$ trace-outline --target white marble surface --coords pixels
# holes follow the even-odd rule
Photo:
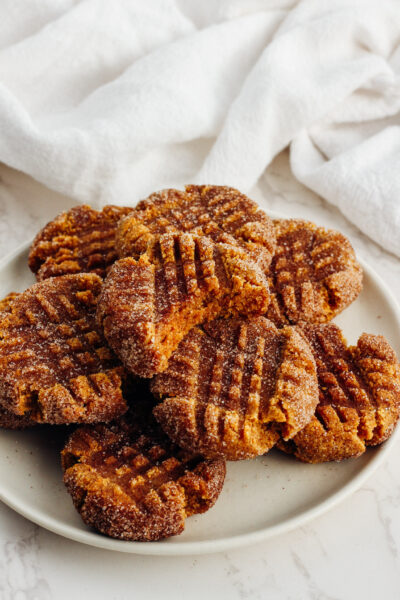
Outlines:
[[[37,600],[81,598],[134,599],[182,598],[199,599],[241,599],[252,598],[286,600],[344,600],[382,598],[390,600],[400,598],[400,447],[398,443],[383,466],[372,476],[364,486],[334,509],[301,528],[252,547],[209,556],[166,558],[119,554],[92,548],[59,537],[29,522],[0,503],[0,600]],[[271,165],[252,195],[257,199],[263,197],[270,208],[289,216],[310,218],[321,224],[336,227],[349,236],[358,253],[376,269],[391,287],[400,302],[400,261],[364,236],[332,207],[300,186],[289,174],[285,153]],[[74,204],[72,200],[48,190],[24,175],[0,165],[0,255],[5,254],[34,234],[40,225],[62,210]]]

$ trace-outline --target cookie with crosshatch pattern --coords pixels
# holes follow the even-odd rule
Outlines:
[[[8,312],[3,311],[0,316],[0,403],[7,411],[36,422],[51,423],[94,422],[113,419],[123,413],[127,408],[122,392],[122,384],[126,374],[119,362],[107,346],[101,331],[95,323],[95,309],[102,282],[99,276],[92,274],[78,274],[47,279],[30,287],[15,298]]]
[[[226,469],[224,460],[208,460],[185,451],[172,444],[151,415],[151,403],[147,407],[135,401],[128,414],[112,424],[80,427],[73,433],[62,452],[62,464],[64,472],[64,481],[76,508],[86,524],[109,536],[125,540],[152,541],[179,534],[183,531],[186,518],[194,514],[203,513],[213,506],[222,489]]]
[[[0,406],[0,428],[9,429],[23,429],[37,424],[33,421],[32,421],[27,417],[15,415],[13,412],[11,412]],[[0,300],[0,313],[8,313],[11,311],[11,307],[14,301],[18,296],[19,294],[15,292],[12,292]]]
[[[155,417],[174,442],[192,452],[198,452],[209,458],[222,457],[231,460],[247,459],[267,452],[282,437],[289,440],[311,419],[318,401],[318,389],[315,363],[309,345],[294,327],[288,326],[278,330],[274,324],[263,317],[249,318],[218,319],[206,325],[192,329],[171,357],[167,370],[151,380],[151,390],[155,397],[161,401],[154,409]]]
[[[374,446],[386,440],[393,431],[400,413],[400,367],[394,350],[383,336],[363,333],[355,346],[348,346],[339,327],[332,323],[315,325],[305,323],[301,325],[301,333],[311,345],[317,365],[319,385],[319,401],[314,415],[310,422],[289,442],[279,442],[278,446],[283,450],[294,455],[302,461],[314,463],[350,458],[362,454],[368,446]]]
[[[280,219],[274,221],[277,243],[276,250],[269,271],[269,281],[271,293],[271,300],[266,316],[279,326],[296,323],[302,320],[309,322],[326,322],[342,311],[357,298],[362,288],[362,269],[356,259],[354,251],[348,239],[338,231],[316,226],[313,222],[291,219]]]
[[[117,258],[115,250],[115,238],[116,228],[119,220],[134,209],[109,205],[98,211],[87,205],[80,205],[62,213],[44,227],[37,235],[32,244],[29,255],[29,265],[39,281],[49,277],[84,272],[92,272],[104,277],[108,268]]]
[[[99,298],[97,316],[109,344],[129,370],[142,377],[149,377],[167,367],[168,359],[186,333],[194,326],[223,314],[262,314],[267,309],[269,296],[267,280],[259,266],[250,259],[246,251],[236,246],[223,243],[214,243],[209,237],[187,234],[164,234],[150,241],[147,251],[137,259],[131,258],[121,259],[114,264],[106,279]]]
[[[134,211],[120,222],[116,237],[116,247],[120,257],[132,256],[137,257],[146,250],[148,242],[156,236],[166,233],[179,233],[184,232],[207,236],[215,241],[236,244],[245,249],[254,260],[265,270],[270,264],[275,248],[275,235],[272,221],[259,207],[255,202],[234,188],[224,186],[202,185],[187,185],[184,190],[168,189],[157,192],[138,203]]]

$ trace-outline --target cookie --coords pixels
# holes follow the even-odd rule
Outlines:
[[[110,425],[82,426],[73,433],[62,452],[62,464],[64,472],[64,481],[76,507],[85,523],[106,535],[124,540],[153,541],[179,534],[183,531],[186,518],[194,514],[203,513],[213,506],[222,489],[226,468],[223,460],[207,460],[181,450],[170,442],[151,416],[151,404],[138,419],[136,403],[127,416]]]
[[[27,417],[15,415],[14,413],[7,410],[0,405],[0,428],[7,429],[24,429],[31,426],[36,425],[36,423]],[[11,308],[14,301],[18,296],[19,294],[15,292],[12,292],[0,300],[0,313],[7,313],[11,312]]]
[[[30,287],[13,301],[10,312],[2,312],[0,318],[0,403],[8,411],[36,422],[54,423],[91,422],[109,420],[118,416],[126,410],[126,404],[122,394],[122,383],[125,373],[119,362],[107,346],[100,330],[95,323],[95,309],[102,282],[98,276],[93,274],[77,274],[48,279]]]
[[[23,429],[35,425],[36,423],[32,421],[27,417],[22,416],[18,416],[11,412],[0,406],[0,428],[9,429]],[[1,317],[1,313],[7,313],[11,312],[11,307],[15,299],[17,298],[19,294],[14,292],[10,292],[7,296],[0,300],[0,319]]]
[[[116,260],[116,253],[114,248],[116,227],[120,219],[130,213],[132,208],[112,206],[106,206],[100,211],[94,210],[90,206],[84,205],[75,207],[68,211],[61,214],[43,228],[36,237],[31,247],[29,255],[29,265],[39,281],[49,277],[84,272],[93,272],[104,278],[107,268]]]
[[[114,264],[105,281],[98,303],[97,317],[109,344],[129,370],[142,377],[150,377],[166,368],[170,356],[181,340],[193,326],[223,314],[235,313],[248,314],[262,314],[268,306],[269,296],[267,280],[260,268],[250,260],[246,251],[229,244],[215,243],[207,237],[188,234],[164,234],[150,242],[147,252],[137,259],[131,258],[121,259]]]
[[[362,288],[362,270],[356,259],[354,251],[348,239],[339,232],[319,227],[307,221],[283,219],[274,221],[276,233],[277,245],[269,273],[269,281],[271,292],[271,301],[266,316],[279,326],[286,324],[294,324],[302,320],[317,323],[329,321],[355,300]]]
[[[146,250],[148,242],[157,234],[185,232],[208,236],[214,240],[238,244],[249,252],[250,256],[259,263],[262,268],[267,269],[271,261],[275,248],[275,235],[272,220],[260,209],[256,203],[234,188],[220,186],[190,185],[185,187],[185,191],[169,189],[155,193],[139,203],[134,211],[119,223],[116,239],[116,247],[120,257],[132,256],[137,257]]]
[[[280,449],[293,454],[302,461],[313,463],[329,461],[337,461],[361,455],[368,446],[374,446],[383,442],[391,435],[399,416],[400,406],[400,368],[395,352],[383,336],[363,333],[355,346],[348,346],[339,327],[331,323],[324,325],[303,324],[302,328],[303,334],[312,346],[317,366],[319,385],[319,401],[313,420],[288,443],[279,442]]]
[[[179,445],[189,451],[198,452],[209,458],[221,457],[231,460],[247,459],[267,452],[281,438],[290,439],[311,419],[318,401],[318,389],[315,363],[309,346],[295,328],[288,326],[278,330],[273,323],[263,317],[247,318],[220,319],[203,326],[192,329],[170,359],[168,369],[154,378],[151,383],[151,392],[162,402],[154,408],[154,415],[170,438]]]

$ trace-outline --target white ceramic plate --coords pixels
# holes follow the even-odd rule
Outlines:
[[[87,528],[83,523],[63,485],[59,457],[60,441],[57,437],[58,428],[34,429],[21,432],[0,430],[0,499],[19,513],[47,529],[71,539],[102,548],[140,554],[167,555],[180,555],[216,552],[257,542],[300,525],[332,507],[360,486],[385,458],[394,442],[394,436],[382,446],[368,450],[362,457],[343,462],[314,465],[303,464],[276,451],[254,460],[228,463],[226,483],[221,495],[214,508],[205,514],[192,517],[187,520],[185,533],[165,541],[148,543],[126,542],[105,537]],[[400,356],[400,312],[387,287],[370,267],[362,263],[364,270],[364,290],[358,299],[337,320],[350,343],[355,343],[362,331],[385,334]],[[27,266],[28,243],[0,262],[0,298],[10,291],[21,291],[35,281]]]

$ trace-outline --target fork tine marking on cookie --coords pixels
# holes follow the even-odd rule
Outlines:
[[[112,268],[106,280],[99,299],[97,314],[99,324],[104,328],[105,335],[110,345],[129,369],[140,376],[149,377],[167,367],[168,358],[191,327],[222,314],[260,314],[265,311],[269,300],[268,283],[260,268],[250,260],[246,252],[237,247],[227,244],[215,243],[206,237],[187,234],[164,234],[150,244],[148,251],[136,260],[132,258],[121,259]]]
[[[279,331],[273,324],[262,317],[247,319],[221,319],[191,330],[171,357],[167,370],[155,377],[151,383],[152,393],[162,401],[154,409],[155,416],[172,440],[188,450],[200,453],[209,458],[222,457],[232,460],[237,460],[259,455],[269,450],[283,434],[286,440],[292,438],[313,415],[318,399],[318,391],[315,365],[309,346],[293,328],[289,327]]]
[[[348,347],[339,328],[332,323],[325,325],[302,324],[302,331],[312,346],[317,365],[320,393],[320,399],[313,420],[287,444],[279,442],[278,447],[306,462],[322,462],[332,460],[341,460],[362,454],[367,447],[379,444],[386,440],[392,432],[400,414],[400,367],[395,353],[385,338],[369,334],[361,334],[356,346]]]
[[[269,271],[271,298],[270,306],[266,316],[278,325],[290,323],[294,324],[302,320],[310,322],[324,322],[330,320],[352,302],[360,293],[362,286],[362,271],[349,241],[344,235],[336,231],[318,227],[313,222],[291,219],[279,219],[274,221],[277,243],[276,250]]]
[[[116,238],[116,247],[120,257],[132,256],[137,258],[146,249],[148,242],[156,236],[166,233],[189,233],[211,237],[214,241],[227,242],[240,246],[249,252],[250,256],[265,269],[269,267],[275,247],[275,234],[271,219],[260,209],[256,203],[237,190],[223,186],[202,186],[188,185],[184,191],[169,189],[157,192],[139,203],[134,211],[120,222]]]
[[[37,235],[32,244],[29,255],[29,265],[39,281],[49,277],[84,272],[92,272],[104,277],[109,266],[114,262],[117,257],[115,250],[115,237],[117,225],[119,220],[130,213],[134,209],[125,207],[107,206],[100,211],[96,211],[88,205],[74,207],[70,210],[62,213],[52,221],[47,224]]]
[[[122,382],[126,377],[124,370],[116,358],[106,346],[105,341],[95,322],[96,301],[101,287],[101,278],[92,274],[78,274],[49,279],[34,285],[16,298],[8,313],[2,312],[0,316],[0,401],[6,410],[38,422],[59,423],[96,421],[116,417],[126,410],[126,404],[121,391]]]
[[[181,533],[187,517],[207,511],[216,501],[223,485],[225,474],[225,463],[221,460],[209,461],[181,450],[171,443],[152,418],[150,404],[143,412],[142,418],[137,416],[138,404],[133,407],[127,416],[112,424],[80,427],[71,436],[62,453],[62,463],[64,471],[64,481],[76,507],[85,523],[110,536],[127,540],[156,540]]]

